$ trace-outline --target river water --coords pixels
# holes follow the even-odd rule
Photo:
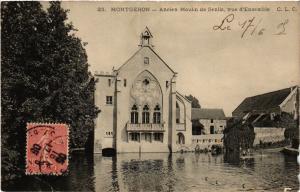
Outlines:
[[[297,176],[299,172],[299,167],[295,157],[287,156],[275,150],[263,150],[265,151],[255,153],[253,157],[239,161],[229,162],[222,155],[214,156],[208,153],[206,154],[185,153],[181,154],[177,153],[170,155],[166,153],[118,154],[117,157],[102,157],[100,154],[94,155],[94,158],[88,157],[83,153],[73,154],[70,160],[70,171],[68,176],[53,176],[49,177],[27,176],[9,186],[9,190],[38,190],[81,191],[97,191],[101,192],[112,191],[176,191],[180,192],[187,191],[266,191],[283,191],[285,187],[292,188],[292,192],[298,190],[299,186]]]

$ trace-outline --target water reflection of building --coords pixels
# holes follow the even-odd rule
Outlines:
[[[112,73],[100,73],[94,74],[98,80],[95,93],[95,103],[102,110],[96,121],[94,151],[101,153],[102,149],[113,148],[120,152],[162,152],[177,151],[187,147],[191,144],[192,127],[191,122],[191,102],[178,92],[176,88],[176,79],[177,73],[170,68],[153,49],[152,40],[153,37],[147,26],[140,36],[140,48],[133,56],[117,69],[113,70]]]
[[[171,154],[163,153],[145,153],[141,154],[135,153],[124,153],[118,155],[117,158],[107,158],[102,156],[98,156],[103,162],[99,161],[95,162],[95,167],[99,172],[98,179],[96,179],[96,191],[174,191],[174,186],[176,181],[176,177],[174,173],[173,167],[174,161]],[[106,177],[111,174],[113,177],[113,183],[109,182],[106,184]],[[109,166],[102,166],[107,163],[107,165],[112,164],[112,171]],[[104,182],[102,177],[105,177]]]

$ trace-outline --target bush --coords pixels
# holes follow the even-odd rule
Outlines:
[[[227,126],[224,130],[224,146],[226,151],[240,151],[240,149],[244,149],[242,150],[248,149],[253,147],[253,143],[255,138],[254,128],[248,121],[244,122],[240,119],[235,119],[233,118],[228,121],[228,125]]]

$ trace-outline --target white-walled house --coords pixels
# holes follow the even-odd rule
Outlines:
[[[211,149],[213,145],[218,145],[222,147],[223,147],[223,132],[226,127],[227,123],[227,120],[224,113],[223,109],[218,109],[198,108],[193,108],[192,111],[192,139],[193,149],[206,149],[210,150]]]
[[[122,65],[118,69],[114,70],[110,73],[100,73],[94,74],[97,80],[95,94],[95,104],[102,110],[95,122],[94,153],[101,153],[103,149],[115,149],[117,153],[128,152],[176,152],[191,144],[192,140],[191,109],[191,102],[179,93],[176,88],[176,79],[177,73],[172,70],[153,49],[152,42],[153,37],[147,26],[141,34],[139,48],[136,53],[132,56]]]
[[[194,129],[197,129],[195,126],[193,130],[193,135],[210,134],[216,134],[223,133],[224,128],[225,130],[227,120],[224,113],[223,109],[202,108],[201,108],[193,108],[192,111],[192,120],[193,122],[198,121],[203,126],[203,130],[202,128],[201,132]]]

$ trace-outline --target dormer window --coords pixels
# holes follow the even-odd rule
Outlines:
[[[149,57],[144,57],[144,64],[147,65],[149,64]]]

